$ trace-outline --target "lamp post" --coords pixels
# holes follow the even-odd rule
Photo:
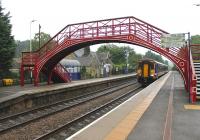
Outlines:
[[[32,23],[36,21],[37,20],[31,20],[30,23],[30,46],[29,50],[31,54],[32,50],[32,46],[31,33],[31,27]],[[32,68],[30,72],[31,80],[31,85],[32,83],[32,76],[33,78],[32,73]],[[32,63],[32,55],[31,57],[31,65]]]
[[[41,25],[39,23],[39,47],[40,49],[41,41],[41,37],[40,39],[41,33]]]
[[[126,59],[127,63],[126,61],[127,65],[127,71],[126,71],[128,75],[128,69],[129,65],[128,62],[129,64],[128,59],[129,55],[129,51],[127,49],[126,54]]]
[[[38,21],[36,20],[31,20],[30,23],[30,52],[32,52],[32,47],[31,34],[31,26],[33,22]]]

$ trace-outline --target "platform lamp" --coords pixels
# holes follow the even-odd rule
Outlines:
[[[126,66],[127,70],[126,72],[127,72],[128,75],[129,62],[128,59],[129,55],[129,51],[127,49],[126,51],[126,58],[127,68]]]
[[[39,23],[39,49],[41,45],[41,25]]]
[[[31,20],[30,23],[30,48],[29,49],[31,50],[29,50],[31,54],[32,50],[32,46],[31,33],[31,26],[33,22],[38,21],[36,20]],[[32,76],[33,78],[32,72],[32,68],[30,72],[31,80],[31,85],[32,83]],[[32,63],[32,55],[31,57],[31,65]]]

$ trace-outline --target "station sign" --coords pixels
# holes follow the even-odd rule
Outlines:
[[[161,39],[161,47],[166,48],[176,47],[179,48],[183,47],[185,44],[185,35],[184,33],[180,33],[178,34],[162,34]]]

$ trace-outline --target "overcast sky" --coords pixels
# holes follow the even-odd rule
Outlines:
[[[5,12],[10,10],[10,15],[12,16],[11,21],[13,25],[13,29],[12,33],[15,37],[16,40],[25,40],[30,38],[30,21],[33,19],[38,20],[32,24],[32,37],[38,30],[38,23],[40,23],[42,27],[41,30],[46,33],[48,33],[52,36],[54,35],[64,27],[69,24],[111,18],[130,16],[134,16],[149,23],[166,31],[170,33],[182,33],[191,32],[192,35],[200,34],[200,7],[195,6],[192,4],[200,3],[200,0],[121,0],[123,1],[117,0],[2,0],[2,6],[6,9]]]

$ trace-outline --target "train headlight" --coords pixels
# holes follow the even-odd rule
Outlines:
[[[155,74],[155,70],[151,70],[150,73],[151,76],[154,76]]]

